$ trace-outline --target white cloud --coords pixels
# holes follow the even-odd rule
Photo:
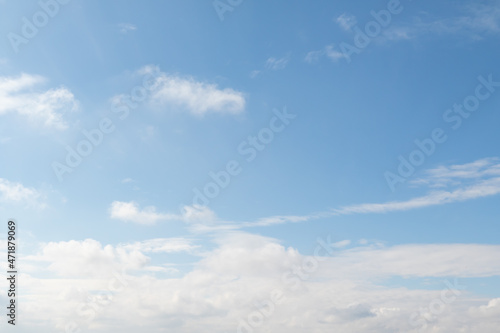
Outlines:
[[[343,207],[325,212],[302,216],[281,216],[261,219],[254,222],[241,224],[241,226],[260,226],[294,222],[302,222],[320,218],[350,214],[386,213],[396,211],[402,211],[433,206],[465,201],[500,194],[500,165],[497,158],[486,158],[470,163],[460,165],[442,166],[426,171],[427,177],[419,179],[413,182],[415,184],[423,184],[432,188],[437,187],[441,187],[454,186],[449,190],[432,190],[427,194],[423,196],[414,198],[404,201],[397,201],[381,203],[370,203],[356,204]]]
[[[261,72],[260,70],[253,70],[250,74],[250,78],[252,78],[252,79],[257,77]]]
[[[266,64],[266,68],[273,70],[280,70],[284,69],[287,65],[289,61],[289,55],[285,56],[287,57],[279,58],[277,58],[271,57],[267,59]]]
[[[60,278],[49,276],[42,268],[22,274],[24,324],[41,333],[51,332],[73,321],[82,328],[98,333],[110,332],[113,327],[125,333],[135,332],[139,326],[153,333],[162,332],[166,329],[180,333],[199,331],[222,332],[237,331],[238,325],[258,314],[257,310],[264,312],[262,324],[254,328],[279,333],[300,333],[306,327],[313,332],[458,332],[466,325],[470,332],[496,333],[499,322],[500,299],[476,295],[466,289],[470,278],[500,276],[499,261],[500,247],[492,245],[460,244],[417,244],[388,247],[370,246],[341,249],[332,245],[333,254],[316,258],[302,254],[294,248],[286,248],[276,239],[243,233],[226,233],[215,237],[216,248],[205,253],[187,274],[180,277],[159,277],[155,275],[162,266],[148,266],[151,259],[143,254],[163,247],[159,244],[170,240],[149,240],[122,246],[102,245],[94,240],[61,242],[45,244],[38,255],[24,257],[22,262],[45,266]],[[447,278],[458,296],[423,327],[412,326],[410,316],[442,296],[444,289],[448,298],[455,295],[443,281]],[[426,277],[439,278],[430,289],[400,287],[387,283],[387,279],[392,277],[410,277],[422,283]],[[269,303],[272,293],[280,291],[282,296],[278,302]],[[117,288],[110,292],[109,285]],[[7,283],[0,281],[2,289]]]
[[[351,29],[352,27],[357,24],[357,21],[355,16],[344,13],[338,17],[337,17],[336,21],[341,28],[346,31],[352,30]]]
[[[10,112],[16,112],[21,115],[27,117],[31,122],[41,123],[46,126],[61,130],[66,129],[68,126],[64,118],[64,114],[77,110],[77,103],[73,95],[68,89],[61,87],[43,91],[35,91],[36,88],[46,81],[44,78],[36,75],[23,74],[17,77],[0,77],[0,115]]]
[[[136,203],[114,202],[111,208],[111,217],[127,221],[145,224],[153,224],[161,220],[172,220],[183,221],[189,224],[190,231],[198,233],[235,230],[245,228],[269,226],[280,224],[305,222],[318,219],[353,214],[387,213],[397,211],[403,211],[476,199],[500,194],[500,164],[496,158],[489,158],[461,165],[453,165],[448,167],[442,166],[427,171],[428,177],[420,179],[414,183],[429,185],[432,190],[425,195],[407,200],[378,203],[365,203],[346,206],[336,209],[305,215],[280,215],[261,218],[254,221],[226,221],[219,219],[213,211],[204,206],[185,206],[181,214],[173,214],[157,213],[156,207],[148,207],[141,211]],[[455,186],[449,190],[433,190],[437,183],[441,186]]]
[[[45,197],[40,191],[36,189],[23,186],[21,183],[12,182],[2,178],[0,178],[0,203],[7,204],[21,204],[21,205],[39,208],[46,208]]]
[[[141,252],[134,248],[114,247],[110,245],[102,246],[99,242],[92,239],[87,239],[83,241],[53,242],[43,245],[40,253],[36,255],[26,257],[25,260],[35,263],[49,262],[47,269],[62,277],[83,278],[99,278],[112,276],[112,271],[135,270],[145,267],[149,263],[150,259]]]
[[[201,225],[205,226],[214,224],[217,222],[222,222],[216,216],[214,212],[207,207],[196,205],[183,207],[181,214],[173,214],[157,212],[157,208],[153,206],[146,207],[141,209],[137,203],[133,201],[127,202],[114,201],[109,208],[110,217],[115,219],[142,224],[154,224],[160,221],[167,221],[171,220],[182,221],[190,225],[196,226]]]
[[[411,39],[423,34],[444,35],[458,34],[476,40],[484,38],[487,34],[498,34],[500,31],[500,8],[498,0],[493,2],[480,4],[478,3],[472,3],[461,8],[463,14],[458,16],[443,18],[433,18],[429,13],[424,13],[414,19],[412,23],[401,25],[393,25],[386,30],[383,34],[386,40],[402,40]]]
[[[333,61],[336,61],[340,59],[345,57],[345,56],[342,52],[338,51],[336,47],[333,45],[327,45],[325,49],[325,55]]]
[[[452,191],[434,191],[424,196],[415,198],[405,201],[398,201],[383,203],[373,203],[348,206],[333,211],[337,214],[370,213],[384,213],[394,211],[400,211],[413,209],[437,205],[447,204],[457,202],[462,202],[468,200],[500,194],[500,177],[480,181],[473,185],[464,188],[460,188]]]
[[[334,44],[330,45],[327,45],[323,50],[315,51],[308,52],[304,60],[309,63],[312,64],[317,63],[321,58],[325,56],[334,62],[346,57]]]
[[[309,63],[317,63],[320,59],[325,53],[322,49],[321,51],[314,51],[308,52],[304,60]]]
[[[498,158],[485,158],[474,162],[460,165],[442,166],[428,170],[425,173],[427,177],[418,179],[411,182],[412,184],[425,185],[432,187],[446,187],[450,185],[459,185],[465,181],[476,181],[477,179],[492,176],[500,176],[500,164]]]
[[[191,206],[183,206],[183,219],[186,223],[191,224],[198,224],[196,223],[207,225],[215,223],[218,219],[215,213],[206,206],[193,205]]]
[[[492,258],[500,256],[500,246],[496,245],[466,244],[411,244],[388,247],[381,246],[373,247],[369,246],[345,250],[332,258],[326,266],[335,271],[344,278],[371,279],[378,277],[388,278],[392,276],[415,277],[445,277],[450,276],[463,278],[500,276],[500,263],[494,263]],[[458,261],[466,264],[465,266],[457,265]]]
[[[183,238],[158,238],[144,241],[121,245],[123,248],[136,250],[141,252],[162,253],[168,253],[185,252],[192,253],[200,246],[196,245],[193,245],[193,241],[189,239]]]
[[[158,68],[153,66],[146,66],[137,73],[144,74],[153,74],[155,79],[152,85],[151,97],[150,99],[153,103],[163,105],[169,104],[184,109],[194,115],[201,116],[210,113],[218,113],[239,114],[243,112],[245,108],[246,101],[243,93],[229,88],[221,89],[215,84],[198,81],[191,77],[183,77],[160,72]]]
[[[334,210],[334,214],[371,213],[384,213],[394,211],[400,211],[465,201],[490,196],[496,195],[500,193],[500,165],[497,158],[487,158],[460,165],[442,166],[428,170],[424,173],[428,176],[412,182],[411,184],[426,185],[432,188],[436,188],[453,187],[449,190],[433,190],[426,195],[408,200],[382,203],[374,203],[353,205]]]
[[[135,25],[128,23],[122,23],[118,25],[118,26],[120,33],[125,34],[131,31],[133,31],[137,30],[137,27]]]
[[[146,207],[144,209],[140,209],[138,203],[132,201],[130,202],[125,202],[115,201],[111,204],[110,211],[110,217],[114,219],[118,219],[124,221],[132,222],[140,224],[152,225],[159,221],[168,220],[179,219],[179,215],[157,213],[156,207],[152,206]]]
[[[205,207],[203,217],[199,223],[192,223],[191,232],[208,232],[275,225],[279,224],[307,222],[313,220],[351,214],[387,213],[397,211],[402,211],[466,201],[500,194],[500,165],[497,158],[488,158],[461,165],[443,166],[428,170],[426,178],[421,178],[413,183],[418,184],[424,184],[431,188],[430,192],[425,195],[407,200],[378,203],[369,203],[355,204],[322,212],[305,215],[281,215],[262,218],[252,221],[237,222],[233,221],[223,221],[217,218],[214,212]],[[454,186],[448,190],[433,190],[438,186]],[[202,221],[211,221],[208,224]]]

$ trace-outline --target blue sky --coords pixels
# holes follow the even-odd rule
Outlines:
[[[19,328],[27,332],[134,330],[142,324],[153,332],[190,332],[202,326],[215,332],[276,331],[348,331],[495,332],[500,312],[498,227],[500,182],[499,123],[500,73],[497,69],[500,31],[500,1],[250,1],[82,1],[2,1],[0,5],[0,194],[0,216],[19,221],[21,287]],[[252,324],[249,319],[274,288],[287,288],[286,276],[296,266],[315,259],[320,238],[332,246],[298,289],[290,291],[262,323]],[[94,306],[118,270],[130,283],[104,306]],[[444,305],[429,316],[418,311],[436,302]],[[44,306],[56,297],[64,306]],[[442,300],[443,290],[457,299]],[[122,313],[140,313],[124,321]],[[7,302],[6,292],[0,292],[0,301]],[[452,290],[446,283],[462,286]]]

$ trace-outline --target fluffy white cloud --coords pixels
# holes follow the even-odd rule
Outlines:
[[[23,258],[25,263],[44,264],[63,279],[48,276],[41,270],[23,274],[23,323],[36,332],[53,332],[55,328],[62,329],[71,322],[76,323],[80,328],[99,333],[119,328],[122,333],[134,332],[140,327],[154,333],[169,330],[181,333],[204,329],[213,332],[247,332],[244,327],[249,327],[250,331],[303,332],[305,328],[317,332],[375,332],[379,331],[402,332],[459,332],[465,325],[469,332],[496,332],[499,322],[500,300],[478,296],[467,291],[467,278],[456,281],[452,277],[483,277],[500,275],[498,260],[500,247],[474,244],[404,245],[391,247],[369,246],[342,249],[348,242],[330,244],[331,256],[323,249],[320,257],[307,256],[292,248],[286,248],[275,239],[243,233],[227,233],[215,237],[216,247],[205,254],[190,272],[180,277],[156,277],[147,266],[150,260],[142,251],[152,253],[170,240],[152,240],[116,246],[102,245],[94,240],[61,242],[45,244],[39,254]],[[437,277],[448,279],[449,283],[438,283],[438,290],[414,289],[387,286],[384,278],[397,277]],[[444,299],[442,309],[436,313],[429,313],[430,305]]]
[[[191,77],[183,77],[162,72],[156,67],[152,66],[148,66],[137,72],[142,75],[147,74],[154,74],[154,81],[151,85],[151,92],[150,99],[152,103],[163,105],[172,105],[185,110],[195,115],[200,116],[210,113],[218,113],[239,114],[243,112],[245,108],[246,101],[243,93],[230,88],[220,89],[216,84],[198,81]]]
[[[154,224],[160,221],[167,221],[171,220],[182,221],[194,227],[210,226],[219,223],[228,223],[218,219],[215,213],[207,207],[196,205],[183,207],[181,214],[160,213],[155,206],[150,206],[140,209],[139,204],[133,201],[128,202],[114,201],[109,208],[110,218],[141,224]]]
[[[28,256],[24,259],[35,263],[41,263],[46,262],[49,264],[47,269],[62,277],[79,278],[86,278],[109,277],[113,271],[117,271],[130,270],[142,268],[148,264],[150,259],[141,252],[134,248],[116,247],[109,245],[103,246],[97,241],[91,239],[87,239],[83,241],[53,242],[43,245],[40,253],[32,256]]]
[[[138,203],[132,201],[130,202],[125,202],[115,201],[111,204],[110,211],[109,209],[111,218],[141,224],[154,224],[159,221],[168,220],[179,219],[179,216],[174,214],[164,214],[156,212],[156,207],[150,206],[140,209]]]
[[[46,81],[44,78],[36,75],[23,74],[17,77],[0,77],[0,115],[10,112],[15,112],[26,117],[33,122],[40,122],[46,126],[61,130],[66,129],[68,125],[64,119],[64,114],[76,110],[78,104],[73,95],[68,89],[62,87],[43,91],[36,90],[36,88]]]
[[[136,242],[127,244],[121,246],[125,249],[136,250],[141,252],[160,253],[165,253],[186,252],[191,253],[196,250],[199,246],[193,244],[193,241],[185,238],[159,238],[155,239],[152,239],[140,242]]]
[[[9,204],[19,204],[32,207],[43,208],[46,206],[45,201],[45,197],[42,192],[36,189],[32,188],[26,187],[19,183],[9,181],[0,177],[0,203]]]

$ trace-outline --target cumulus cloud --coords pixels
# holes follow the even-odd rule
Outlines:
[[[127,244],[122,245],[123,248],[136,250],[142,252],[149,253],[169,253],[184,252],[193,253],[200,246],[194,245],[192,240],[184,238],[158,238],[144,241]]]
[[[42,208],[46,207],[45,198],[42,192],[34,188],[26,187],[20,183],[12,182],[6,179],[0,178],[0,203],[7,204],[20,204],[26,206]]]
[[[0,77],[0,115],[8,113],[17,113],[29,119],[30,121],[40,123],[47,127],[54,128],[60,130],[66,129],[68,126],[64,117],[65,114],[76,110],[78,104],[73,94],[67,89],[63,87],[45,90],[36,89],[47,80],[40,76],[25,74],[15,77]]]
[[[24,257],[22,262],[45,265],[56,277],[49,275],[39,276],[40,271],[31,271],[22,276],[24,294],[23,309],[25,324],[38,332],[51,332],[56,328],[63,329],[69,323],[75,323],[81,328],[100,333],[119,327],[122,332],[133,332],[140,327],[154,333],[167,329],[181,333],[204,329],[214,332],[245,331],[245,327],[276,332],[303,332],[304,326],[316,332],[374,332],[378,331],[431,332],[456,332],[465,322],[470,331],[496,333],[500,301],[472,294],[466,290],[468,278],[500,276],[498,260],[500,247],[492,245],[460,244],[418,244],[387,247],[378,245],[344,248],[323,236],[321,250],[318,256],[306,255],[293,248],[283,246],[279,240],[246,233],[231,232],[218,235],[214,240],[217,247],[205,253],[187,274],[176,277],[157,277],[146,253],[162,253],[162,243],[176,242],[172,239],[150,240],[117,246],[103,245],[94,240],[45,243],[38,254]],[[447,280],[429,289],[386,286],[384,280],[392,277],[410,277],[414,278],[435,277]],[[426,321],[419,311],[443,296],[444,289],[448,298],[455,295],[457,300],[446,303],[444,309],[434,319]],[[190,242],[180,241],[182,249]],[[160,261],[160,267],[169,263]],[[350,245],[344,240],[343,246]]]
[[[49,263],[47,269],[55,273],[59,276],[68,278],[109,277],[114,270],[118,271],[138,269],[143,267],[148,264],[150,259],[141,252],[133,248],[115,247],[110,245],[102,246],[98,241],[91,239],[87,239],[83,241],[51,242],[43,245],[40,254],[25,257],[26,261],[31,261],[35,263],[45,262]]]
[[[128,202],[114,201],[109,208],[110,218],[141,224],[154,224],[160,221],[166,221],[173,220],[182,221],[190,225],[211,225],[215,223],[225,223],[219,220],[214,212],[207,207],[198,205],[184,206],[180,214],[162,213],[158,212],[156,206],[149,206],[141,209],[138,203],[133,201]]]
[[[151,225],[163,220],[168,220],[179,219],[178,215],[172,214],[164,214],[156,212],[156,207],[152,206],[149,206],[142,209],[140,208],[138,203],[132,201],[130,202],[126,202],[114,201],[111,205],[109,212],[111,218],[140,224]]]
[[[199,81],[191,77],[168,74],[160,71],[156,66],[147,66],[137,72],[142,75],[147,74],[154,74],[154,80],[151,85],[150,101],[156,104],[163,105],[172,105],[188,112],[194,115],[201,116],[210,113],[240,114],[244,111],[246,103],[245,97],[243,93],[229,88],[220,89],[216,84],[207,82]]]

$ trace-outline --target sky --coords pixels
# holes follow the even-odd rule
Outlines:
[[[499,131],[500,73],[498,66],[500,27],[500,1],[443,0],[325,1],[177,0],[165,1],[0,0],[0,264],[7,277],[8,220],[16,221],[17,313],[15,328],[3,313],[2,332],[137,332],[238,332],[497,332],[500,325],[500,226],[500,170]],[[11,300],[7,278],[0,281],[0,304],[4,310]]]

